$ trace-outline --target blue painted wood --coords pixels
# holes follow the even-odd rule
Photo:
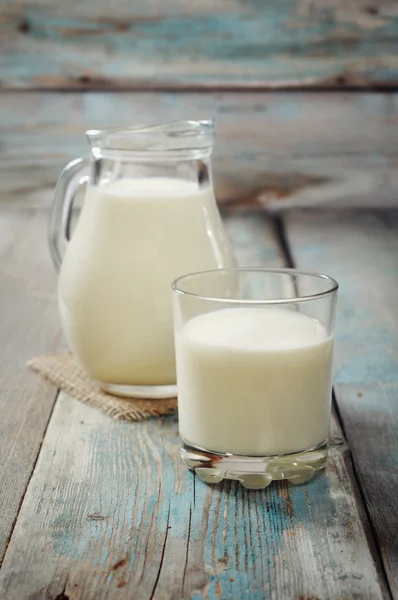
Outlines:
[[[309,2],[302,0],[244,1],[236,0],[227,3],[220,0],[181,4],[178,0],[139,2],[119,1],[116,6],[103,1],[79,3],[75,1],[58,3],[46,0],[39,3],[32,0],[20,4],[6,0],[1,7],[0,32],[3,42],[0,78],[2,87],[95,87],[100,89],[117,87],[152,88],[156,86],[186,87],[231,86],[263,86],[271,88],[282,86],[366,86],[371,85],[396,86],[398,79],[398,58],[396,52],[398,25],[396,6],[394,0],[356,0],[347,6],[331,0]]]
[[[398,527],[397,495],[398,479],[398,385],[381,383],[363,386],[353,385],[337,385],[337,396],[345,429],[348,439],[352,441],[351,446],[358,476],[360,480],[368,510],[375,528],[381,555],[394,597],[398,597],[398,538],[396,534]]]
[[[293,488],[279,483],[261,491],[248,491],[231,481],[212,487],[201,482],[183,467],[178,455],[179,442],[175,417],[132,424],[112,421],[103,414],[62,394],[57,401],[0,573],[0,596],[8,600],[68,598],[72,600],[166,599],[283,600],[287,598],[326,598],[333,600],[358,597],[367,600],[380,600],[388,597],[373,545],[370,529],[353,475],[349,452],[337,423],[333,418],[331,457],[325,473],[304,486]],[[263,213],[236,209],[228,214],[226,225],[240,264],[280,264],[270,221]]]
[[[54,598],[63,593],[71,599],[95,600],[135,597],[145,600],[151,598],[188,598],[216,600],[220,598],[263,600],[274,598],[324,597],[336,600],[344,595],[372,600],[384,597],[383,588],[369,550],[355,487],[347,476],[346,456],[336,447],[326,473],[308,485],[290,489],[283,483],[262,492],[251,492],[230,482],[214,487],[207,486],[182,467],[179,460],[175,418],[132,425],[112,422],[103,415],[62,395],[58,402],[0,574],[0,593],[9,600],[28,598],[27,589],[35,599]]]
[[[397,203],[398,191],[396,160],[398,152],[398,94],[300,93],[205,93],[201,94],[164,92],[160,93],[23,93],[4,94],[0,106],[0,121],[3,132],[0,150],[0,201],[20,202],[49,206],[58,175],[67,162],[89,151],[83,134],[86,129],[186,118],[207,118],[215,116],[217,120],[216,138],[213,157],[216,193],[217,199],[244,202],[256,201],[276,209],[299,205],[334,204],[374,205],[376,195],[379,206]]]
[[[337,401],[349,445],[353,454],[355,466],[376,534],[377,541],[393,595],[398,598],[398,545],[396,533],[398,529],[397,493],[398,483],[398,307],[396,284],[398,269],[398,211],[382,212],[344,212],[339,214],[327,212],[294,213],[286,218],[288,237],[293,249],[294,258],[301,268],[325,271],[341,282],[336,337],[335,377]]]
[[[339,306],[336,335],[335,382],[342,385],[359,385],[398,384],[398,356],[396,351],[398,335],[398,304],[395,278],[398,271],[398,211],[382,212],[361,212],[355,211],[333,212],[328,211],[306,212],[298,211],[286,216],[287,230],[297,264],[302,268],[325,271],[340,282]]]

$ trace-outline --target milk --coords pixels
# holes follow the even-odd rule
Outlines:
[[[62,263],[59,285],[59,305],[64,330],[71,349],[92,377],[100,381],[123,385],[168,385],[176,382],[170,284],[179,275],[198,270],[234,266],[211,188],[201,189],[193,181],[163,178],[125,179],[99,186],[89,186],[77,226]]]
[[[245,455],[265,455],[298,452],[327,440],[331,398],[331,369],[333,340],[319,322],[301,313],[286,309],[266,307],[262,308],[231,308],[200,315],[187,322],[177,338],[177,367],[180,435],[185,442],[203,449]]]

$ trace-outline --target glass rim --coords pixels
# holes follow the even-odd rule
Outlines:
[[[121,154],[126,157],[146,159],[181,159],[185,157],[189,159],[204,157],[211,155],[214,140],[215,118],[208,119],[184,119],[153,123],[145,123],[124,127],[113,127],[101,129],[89,129],[85,133],[93,154],[96,158],[105,157],[112,157]]]
[[[322,273],[292,268],[240,267],[234,268],[212,269],[185,274],[174,280],[171,285],[173,292],[180,295],[193,297],[198,299],[216,302],[235,304],[269,305],[292,304],[320,299],[337,293],[339,286],[338,282],[334,278]],[[331,287],[324,291],[308,295],[289,298],[259,299],[257,300],[209,296],[195,293],[182,289],[181,283],[191,277],[208,274],[221,273],[249,273],[254,272],[266,274],[282,274],[290,275],[305,276],[329,282]]]
[[[89,139],[93,138],[95,140],[99,137],[105,137],[105,135],[122,134],[128,135],[131,134],[140,133],[173,132],[173,128],[180,127],[191,128],[193,132],[201,134],[213,132],[215,125],[215,118],[208,119],[176,119],[168,121],[152,123],[139,123],[135,125],[127,126],[106,127],[102,129],[88,129],[85,133]]]

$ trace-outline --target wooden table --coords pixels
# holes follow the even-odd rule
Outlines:
[[[396,277],[398,270],[398,213],[393,211],[321,210],[296,210],[276,217],[257,207],[226,207],[222,210],[227,230],[240,265],[299,265],[308,269],[321,269],[339,279],[341,286],[336,348],[335,405],[332,422],[330,458],[325,472],[306,485],[294,487],[280,482],[263,491],[249,491],[231,481],[212,487],[201,482],[180,464],[176,416],[134,424],[116,421],[56,390],[26,369],[25,361],[37,353],[61,351],[64,347],[57,316],[55,293],[56,279],[49,262],[45,236],[49,209],[2,206],[0,212],[0,337],[2,344],[0,446],[0,550],[4,560],[0,572],[0,598],[9,600],[40,599],[64,600],[175,599],[361,599],[398,598],[398,537],[397,492],[398,454],[397,355],[398,311]]]
[[[6,2],[0,6],[0,160],[0,600],[361,600],[398,599],[398,215],[397,211],[398,101],[397,9],[395,0],[321,0],[199,0],[38,1]],[[56,309],[56,277],[50,264],[46,241],[50,201],[57,176],[65,163],[85,152],[84,129],[180,118],[205,118],[216,115],[218,123],[214,160],[215,186],[229,236],[240,265],[291,266],[324,271],[338,279],[341,286],[336,344],[335,392],[330,458],[325,472],[307,485],[293,487],[279,482],[262,491],[249,491],[229,481],[211,488],[194,477],[179,461],[176,417],[133,424],[117,422],[57,391],[26,368],[26,361],[36,355],[66,351]]]

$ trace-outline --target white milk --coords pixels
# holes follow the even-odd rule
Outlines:
[[[59,300],[62,323],[71,349],[92,377],[103,382],[125,385],[168,385],[176,382],[170,284],[177,276],[194,271],[233,266],[230,251],[211,188],[200,190],[196,183],[185,180],[152,178],[148,179],[124,179],[99,187],[89,187],[76,229],[69,244],[62,264],[59,285]]]
[[[309,448],[327,440],[331,398],[331,369],[333,340],[319,322],[303,314],[285,309],[268,308],[234,308],[207,313],[189,320],[177,338],[177,366],[180,434],[184,440],[194,446],[213,451],[252,455],[262,455],[297,452]]]

